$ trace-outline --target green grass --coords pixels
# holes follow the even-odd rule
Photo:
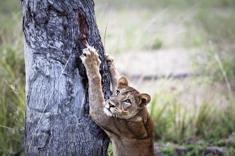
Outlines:
[[[18,54],[17,50],[11,47],[9,47],[4,49],[4,50],[0,52],[1,56],[4,56],[0,60],[0,89],[1,87],[0,94],[0,111],[1,109],[0,118],[0,155],[7,155],[12,154],[19,151],[22,147],[23,131],[24,127],[23,122],[24,124],[24,108],[25,104],[24,85],[24,65],[23,61],[22,54]]]
[[[167,155],[174,155],[175,150],[174,146],[179,145],[184,147],[188,150],[187,155],[201,155],[205,151],[206,147],[211,146],[216,146],[226,148],[225,155],[231,156],[235,154],[235,143],[234,141],[230,144],[227,143],[228,138],[235,140],[234,134],[235,130],[235,117],[234,113],[235,109],[234,105],[234,101],[231,99],[230,103],[224,108],[215,105],[209,101],[206,101],[198,105],[194,103],[181,103],[178,99],[180,95],[170,92],[159,91],[154,98],[150,106],[151,113],[155,126],[155,139],[164,146],[161,149],[162,154]],[[167,143],[173,143],[174,145],[167,146],[166,142]]]
[[[192,140],[198,141],[199,140],[205,140],[209,143],[213,143],[218,141],[222,138],[226,139],[230,135],[235,131],[235,116],[233,112],[235,111],[234,103],[233,99],[229,100],[229,104],[223,109],[221,107],[211,103],[213,100],[205,101],[199,104],[193,103],[183,103],[178,100],[179,95],[175,93],[165,91],[161,91],[153,98],[150,108],[152,117],[154,121],[155,125],[155,134],[156,140],[159,140],[167,142],[174,142],[180,144],[186,143]]]
[[[15,2],[10,1],[6,1],[1,4],[0,11],[1,12],[0,19],[1,24],[0,27],[0,56],[1,54],[0,63],[0,120],[0,155],[6,155],[15,154],[21,151],[23,147],[24,122],[25,102],[25,95],[24,91],[25,79],[24,68],[22,36],[19,10],[19,6],[17,6]]]
[[[204,155],[205,152],[208,146],[208,144],[204,142],[199,143],[201,144],[193,144],[181,145],[181,146],[175,144],[169,143],[160,143],[159,146],[162,155],[167,156],[177,155],[182,155],[178,153],[184,153],[183,155],[188,156],[193,156]],[[227,147],[226,151],[224,152],[224,156],[230,156],[235,154],[234,147]],[[182,146],[184,150],[181,150],[181,152],[179,152],[180,147],[182,148]],[[177,149],[179,150],[176,150]]]
[[[108,149],[108,156],[113,156],[112,144],[110,142]]]

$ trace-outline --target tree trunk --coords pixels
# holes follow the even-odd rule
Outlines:
[[[102,76],[103,90],[106,98],[111,95],[109,87],[110,81],[107,65],[104,60],[104,50],[94,16],[94,0],[22,0],[23,14],[23,29],[25,37],[25,50],[26,76],[26,89],[27,101],[26,112],[25,135],[25,149],[26,155],[59,155],[100,156],[107,155],[108,138],[102,130],[96,126],[89,116],[88,95],[88,83],[84,67],[79,57],[85,47],[86,42],[98,49],[100,57],[102,62],[100,70]]]

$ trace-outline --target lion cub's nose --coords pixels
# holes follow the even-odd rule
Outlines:
[[[108,101],[109,105],[109,107],[115,107],[116,105],[113,101],[109,99]]]

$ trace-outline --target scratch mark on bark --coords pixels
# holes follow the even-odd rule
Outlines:
[[[80,32],[79,36],[79,40],[82,44],[84,47],[81,48],[85,48],[85,44],[86,45],[88,41],[87,39],[89,34],[87,33],[89,32],[88,29],[88,25],[84,14],[79,10],[78,13],[78,19]]]

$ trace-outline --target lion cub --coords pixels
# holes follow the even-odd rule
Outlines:
[[[135,89],[129,86],[126,78],[124,77],[117,79],[117,72],[115,67],[111,58],[107,56],[106,58],[109,68],[111,75],[113,95],[109,99],[105,101],[104,96],[102,91],[101,76],[99,71],[100,62],[97,51],[93,47],[87,46],[87,48],[83,50],[83,53],[80,57],[85,67],[88,78],[89,88],[89,99],[90,115],[95,122],[104,130],[109,137],[112,143],[113,150],[114,156],[154,156],[153,145],[153,124],[145,106],[150,102],[150,96],[144,93],[140,93]]]

